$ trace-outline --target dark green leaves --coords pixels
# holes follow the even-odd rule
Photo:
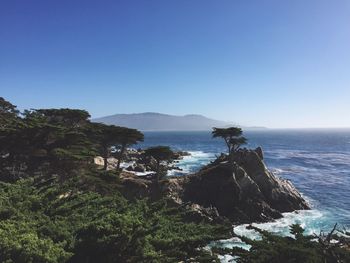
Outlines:
[[[123,154],[127,146],[132,145],[143,140],[143,134],[137,130],[124,127],[120,127],[89,122],[89,113],[83,110],[71,109],[49,109],[27,110],[20,115],[15,106],[0,97],[0,168],[2,180],[8,181],[15,180],[22,177],[28,177],[41,170],[45,166],[58,173],[62,172],[65,176],[75,165],[76,170],[92,162],[94,156],[100,155],[105,158],[105,167],[107,170],[107,159],[111,154],[113,149],[118,161],[118,168],[123,157]]]
[[[154,146],[156,147],[151,147],[145,150],[145,154],[154,158],[158,161],[172,161],[174,157],[174,152],[167,146]]]
[[[247,140],[246,138],[242,136],[242,129],[237,127],[221,128],[215,128],[214,126],[212,133],[213,138],[223,138],[228,148],[228,154],[230,155],[237,151],[241,145],[246,144]]]
[[[210,240],[230,237],[231,226],[227,224],[194,223],[187,219],[187,211],[181,208],[169,207],[165,199],[154,203],[148,200],[128,201],[116,192],[106,196],[87,190],[82,189],[71,180],[62,185],[51,182],[48,186],[43,184],[39,185],[28,179],[18,181],[12,184],[0,183],[0,213],[2,217],[0,221],[0,262],[43,262],[62,263],[99,262],[103,263],[126,262],[173,262],[186,261],[191,258],[197,262],[211,262],[215,257],[202,249]]]

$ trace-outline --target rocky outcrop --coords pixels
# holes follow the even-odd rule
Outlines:
[[[244,149],[237,152],[234,159],[234,164],[230,164],[225,158],[221,157],[221,161],[216,161],[205,167],[198,173],[184,177],[171,179],[165,185],[163,190],[169,197],[174,199],[178,203],[194,203],[206,208],[215,208],[220,216],[224,216],[230,219],[234,223],[240,223],[263,222],[275,219],[281,217],[283,212],[289,212],[302,209],[309,209],[308,204],[290,182],[276,177],[267,169],[263,161],[263,154],[260,147],[256,150],[250,150]]]
[[[240,149],[235,155],[231,163],[227,160],[227,156],[222,155],[216,160],[202,169],[197,173],[185,176],[170,178],[161,182],[155,187],[154,182],[136,177],[124,179],[126,183],[132,186],[128,195],[132,195],[136,194],[140,197],[153,197],[166,196],[175,205],[184,206],[190,211],[194,218],[203,219],[215,220],[215,218],[225,217],[234,223],[266,222],[281,217],[283,212],[289,212],[302,209],[308,209],[309,207],[307,203],[289,181],[278,178],[271,172],[266,167],[263,160],[263,152],[260,147],[255,150]]]
[[[148,198],[152,196],[154,186],[151,181],[143,178],[141,178],[132,173],[126,172],[125,171],[120,174],[119,178],[121,182],[122,187],[120,187],[120,191],[127,199],[131,200],[135,199]]]
[[[301,196],[299,192],[295,188],[290,181],[276,177],[272,172],[267,169],[262,158],[263,156],[261,148],[260,147],[255,150],[256,151],[244,149],[237,152],[234,159],[238,166],[242,168],[246,172],[247,176],[255,182],[263,196],[271,207],[281,212],[288,212],[300,209],[305,209],[309,207],[306,201]]]

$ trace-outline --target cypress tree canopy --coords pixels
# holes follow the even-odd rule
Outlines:
[[[237,127],[221,128],[215,128],[214,126],[212,133],[212,137],[215,138],[223,138],[225,142],[228,149],[228,153],[231,154],[238,150],[240,146],[246,143],[247,139],[246,138],[242,136],[243,132],[241,128]]]

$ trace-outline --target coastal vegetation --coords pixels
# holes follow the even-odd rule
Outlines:
[[[294,238],[282,237],[257,229],[263,239],[255,241],[239,236],[243,241],[252,246],[251,250],[214,248],[210,251],[206,247],[210,241],[233,237],[231,218],[266,220],[281,215],[276,209],[281,203],[271,203],[271,208],[265,203],[264,190],[269,191],[295,202],[292,207],[307,207],[298,196],[283,192],[282,184],[269,185],[271,174],[262,174],[263,184],[269,187],[259,188],[250,176],[250,166],[245,162],[246,156],[251,156],[259,169],[262,161],[255,151],[238,151],[239,147],[246,141],[240,128],[214,129],[213,136],[224,138],[230,154],[235,153],[234,161],[241,166],[235,170],[237,177],[237,196],[226,190],[232,180],[232,170],[225,170],[226,165],[216,161],[193,177],[161,183],[163,188],[184,187],[184,197],[198,202],[177,203],[166,194],[177,194],[180,190],[164,193],[157,187],[153,187],[165,173],[168,164],[177,157],[167,145],[145,149],[144,155],[156,161],[156,180],[139,178],[120,169],[127,147],[143,140],[143,135],[139,130],[90,122],[90,114],[84,110],[68,109],[44,109],[20,111],[13,104],[0,97],[0,262],[12,263],[105,262],[219,262],[217,255],[226,253],[238,256],[239,262],[347,262],[349,255],[347,239],[342,239],[342,247],[325,247],[321,241],[317,242],[310,237],[304,236],[299,226],[291,227]],[[219,192],[213,186],[224,189],[217,198],[214,209],[208,195],[209,191]],[[102,168],[93,163],[95,156],[102,156],[105,164]],[[115,169],[109,169],[108,160],[111,156],[118,159]],[[256,193],[253,199],[246,195],[246,191]],[[212,188],[198,190],[198,185],[206,188],[209,184]],[[332,232],[331,239],[341,239]],[[248,200],[249,208],[245,203],[239,204],[243,200]],[[242,185],[250,186],[245,190]],[[265,213],[264,218],[259,209]]]
[[[42,263],[50,262],[54,263],[71,262],[174,262],[191,258],[204,262],[215,258],[206,251],[198,248],[205,246],[211,239],[229,238],[229,225],[225,225],[202,223],[197,224],[186,219],[186,213],[184,209],[170,207],[164,199],[154,202],[147,200],[128,201],[117,190],[112,188],[110,193],[103,195],[81,185],[82,178],[76,176],[62,184],[55,180],[41,180],[34,178],[20,180],[14,183],[1,183],[0,188],[1,207],[0,214],[0,262],[25,263],[29,262]],[[108,184],[108,179],[102,179],[104,184]],[[96,176],[92,174],[83,176]]]
[[[1,122],[0,139],[1,151],[0,184],[0,262],[13,262],[18,263],[33,262],[170,262],[189,259],[206,262],[217,258],[202,248],[207,245],[210,240],[230,237],[231,227],[228,221],[224,224],[212,224],[191,220],[186,209],[170,205],[165,197],[152,201],[148,198],[128,200],[120,192],[119,170],[104,171],[92,163],[93,157],[99,155],[106,157],[112,155],[117,151],[117,156],[122,156],[125,147],[143,139],[143,135],[138,131],[121,127],[96,124],[89,121],[89,115],[86,111],[66,109],[33,110],[20,113],[14,105],[1,98],[0,103],[0,118]],[[159,160],[170,159],[169,148],[162,151],[148,151]]]

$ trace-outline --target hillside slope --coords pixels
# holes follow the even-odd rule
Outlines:
[[[231,124],[228,122],[211,119],[201,115],[191,115],[179,116],[156,113],[148,112],[147,113],[127,114],[117,114],[109,116],[93,119],[94,122],[99,122],[111,125],[111,124],[121,126],[138,129],[144,131],[187,131],[210,130],[214,127],[223,127],[228,126]]]

